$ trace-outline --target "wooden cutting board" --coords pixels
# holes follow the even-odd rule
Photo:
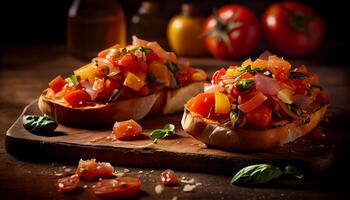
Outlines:
[[[348,115],[342,110],[330,108],[328,114],[332,115],[323,126],[327,136],[325,140],[318,140],[314,138],[310,134],[296,141],[285,146],[262,151],[246,152],[232,152],[211,148],[194,139],[183,131],[180,124],[181,114],[149,118],[139,121],[144,129],[144,136],[134,141],[122,141],[109,139],[111,132],[111,127],[95,130],[90,130],[59,125],[55,132],[49,136],[34,135],[23,128],[22,116],[29,114],[41,114],[35,101],[26,107],[23,112],[6,133],[6,149],[10,154],[19,159],[35,162],[39,161],[52,162],[68,162],[77,163],[80,158],[86,159],[95,158],[99,161],[107,161],[120,166],[131,166],[155,168],[164,168],[217,173],[233,173],[233,171],[250,164],[271,162],[282,167],[288,164],[301,168],[305,171],[320,173],[330,168],[338,157],[339,149],[347,139],[346,129],[338,119]],[[159,140],[157,144],[152,144],[147,135],[154,129],[161,128],[168,123],[173,123],[176,127],[176,134],[169,138]]]

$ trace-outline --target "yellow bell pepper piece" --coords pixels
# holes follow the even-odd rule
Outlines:
[[[131,72],[127,72],[126,78],[125,79],[123,85],[128,87],[136,91],[138,91],[145,85],[145,81],[140,78]]]
[[[246,60],[240,65],[243,67],[247,67],[248,65],[252,66],[253,64],[252,60],[250,58]]]
[[[233,77],[237,76],[236,75],[236,71],[235,73],[236,69],[235,71],[236,68],[231,67],[226,70],[226,75]]]
[[[268,65],[266,60],[258,59],[257,59],[252,63],[251,67],[252,65],[252,68],[258,68],[265,69],[267,66]]]
[[[172,82],[172,75],[170,71],[167,66],[159,62],[153,61],[149,66],[149,72],[153,74],[157,79],[163,82],[165,86],[170,86]]]
[[[220,92],[215,92],[215,113],[221,114],[225,114],[230,112],[231,110],[231,105],[228,96]]]
[[[207,75],[203,70],[197,69],[192,75],[192,80],[195,81],[203,81],[207,79]]]
[[[88,80],[91,86],[92,85],[94,84],[95,78],[100,78],[104,77],[104,71],[94,65],[93,63],[90,63],[74,71],[74,73],[75,75],[80,77],[82,81],[83,80]]]

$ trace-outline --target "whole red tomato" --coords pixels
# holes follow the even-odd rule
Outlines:
[[[275,3],[269,6],[263,15],[262,24],[269,44],[273,49],[290,56],[303,56],[308,54],[315,50],[322,42],[325,34],[325,23],[311,8],[301,3],[293,2],[281,2],[279,3]]]
[[[258,19],[254,13],[246,7],[234,4],[220,7],[212,16],[207,19],[204,25],[204,33],[205,37],[204,41],[207,48],[211,53],[215,57],[225,59],[236,58],[240,58],[245,56],[253,52],[259,44],[261,37],[260,24]]]

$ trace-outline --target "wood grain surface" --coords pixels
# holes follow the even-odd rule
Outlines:
[[[32,157],[13,157],[5,150],[5,140],[7,131],[20,115],[26,105],[37,99],[43,89],[47,88],[47,83],[59,73],[66,77],[76,68],[82,65],[87,61],[82,61],[70,56],[65,50],[65,45],[37,45],[1,46],[0,61],[0,175],[0,199],[96,199],[90,188],[94,182],[83,181],[82,185],[86,184],[88,188],[69,195],[63,195],[56,192],[56,182],[58,178],[72,174],[79,160],[73,161],[59,160],[59,163],[45,158],[37,160]],[[142,183],[142,191],[135,199],[171,199],[177,196],[179,200],[186,199],[348,199],[348,186],[343,181],[349,180],[348,165],[344,160],[350,153],[350,144],[343,140],[335,149],[333,164],[327,172],[313,176],[304,171],[305,179],[299,180],[283,178],[266,185],[253,187],[242,187],[229,184],[235,170],[229,170],[229,175],[214,174],[210,173],[176,170],[178,177],[187,177],[203,184],[191,192],[183,192],[184,182],[178,187],[165,188],[163,194],[156,194],[154,188],[159,182],[159,175],[166,168],[146,167],[126,167],[115,162],[114,166],[117,171],[125,171],[125,175],[141,177]],[[342,110],[350,110],[350,69],[347,59],[337,56],[338,47],[333,45],[328,47],[326,52],[317,53],[313,56],[300,60],[292,60],[296,65],[303,63],[319,74],[322,85],[331,92],[331,106],[341,107],[341,110],[335,111],[329,122],[333,127],[326,124],[325,128],[334,132],[346,129],[350,121],[348,112]],[[198,66],[210,72],[222,66],[236,63],[241,61],[223,61],[206,58],[189,59]],[[20,154],[25,151],[31,152],[30,147],[23,145],[16,149],[12,154]],[[166,160],[171,169],[176,162],[163,156],[160,160]],[[33,156],[38,158],[42,157],[47,149],[42,149],[38,154]],[[67,157],[77,149],[72,149],[66,156]],[[209,166],[203,164],[200,168],[204,169]],[[82,150],[81,155],[85,156],[86,152]],[[157,167],[157,159],[153,165]],[[305,150],[311,151],[312,147]]]

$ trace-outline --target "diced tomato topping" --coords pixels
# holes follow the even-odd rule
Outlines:
[[[176,73],[176,79],[180,85],[185,86],[183,85],[187,85],[192,82],[192,74],[196,71],[193,68],[189,67],[188,67]]]
[[[162,60],[158,57],[158,55],[153,52],[152,52],[145,54],[146,58],[146,63],[149,64],[153,62],[154,61],[158,61]]]
[[[323,132],[321,128],[317,127],[318,128],[313,129],[311,133],[314,138],[319,139],[321,140],[326,138],[326,136],[324,132]]]
[[[79,176],[75,174],[75,175],[70,176],[62,178],[60,178],[57,182],[57,191],[61,193],[71,192],[78,188],[80,181],[80,180]]]
[[[268,61],[268,67],[275,76],[276,79],[280,81],[283,81],[288,80],[290,72],[291,67],[290,63],[281,58],[280,58],[276,56],[269,56]]]
[[[238,80],[251,78],[255,78],[253,77],[255,76],[250,73],[247,72],[242,74],[236,79]]]
[[[131,120],[124,121],[120,122],[116,122],[114,125],[112,133],[117,137],[115,138],[122,140],[131,140],[138,136],[142,133],[142,128],[138,123],[131,119]]]
[[[150,90],[148,86],[147,85],[143,87],[137,92],[141,95],[139,96],[145,96],[149,94],[150,94]]]
[[[297,94],[306,94],[308,89],[310,85],[307,81],[306,79],[291,79],[287,81],[288,83],[292,84],[295,88],[294,92]]]
[[[170,169],[169,169],[165,170],[165,171],[161,173],[161,179],[160,184],[163,185],[178,185],[178,182],[177,177],[174,171]]]
[[[64,87],[66,83],[66,81],[59,75],[57,76],[49,83],[49,87],[56,93],[62,90],[63,86]]]
[[[97,178],[106,178],[111,177],[113,176],[114,168],[109,164],[111,163],[104,163],[96,162],[96,159],[92,159],[88,160],[85,161],[81,159],[79,162],[78,169],[77,167],[76,173],[79,177],[83,177],[87,180],[89,181],[93,180]]]
[[[187,108],[191,111],[201,115],[205,117],[208,116],[215,102],[215,98],[214,93],[203,93],[201,94],[200,94],[195,97],[194,97],[187,102]]]
[[[246,114],[247,119],[246,123],[255,127],[260,128],[266,128],[270,126],[272,118],[272,110],[267,106],[263,104],[260,105],[260,106],[249,112]]]
[[[221,69],[215,72],[212,77],[212,84],[217,84],[221,81],[221,77],[226,74],[226,70],[223,68],[221,68]]]
[[[309,71],[305,65],[303,65],[296,70],[296,71],[301,72],[305,74],[307,74]]]
[[[131,53],[127,53],[122,56],[114,61],[114,65],[120,68],[121,71],[126,72],[130,71],[133,72],[143,71],[143,72],[147,71],[147,64],[144,62],[139,62],[136,57],[136,56]]]
[[[238,105],[238,108],[243,112],[247,113],[253,110],[262,104],[266,99],[262,92],[257,92],[256,95],[247,101]]]
[[[99,98],[106,99],[104,100],[109,99],[115,89],[119,89],[122,85],[123,84],[122,80],[116,80],[111,78],[107,78],[104,83],[103,89],[101,93],[99,93]]]
[[[314,84],[312,85],[318,84],[319,80],[319,78],[317,74],[313,73],[309,74],[308,82],[309,80],[310,84]]]
[[[141,181],[139,178],[133,177],[120,177],[122,178],[108,179],[102,180],[100,181],[96,184],[92,186],[92,189],[95,195],[99,197],[108,198],[125,198],[132,197],[136,195],[140,192],[141,188]]]
[[[85,104],[87,101],[91,101],[91,97],[90,96],[86,91],[78,89],[79,90],[74,90],[68,93],[64,96],[64,98],[69,105],[73,107],[81,106]]]
[[[328,104],[330,100],[330,93],[327,91],[321,91],[317,94],[315,102],[316,101],[317,103],[324,104]]]

